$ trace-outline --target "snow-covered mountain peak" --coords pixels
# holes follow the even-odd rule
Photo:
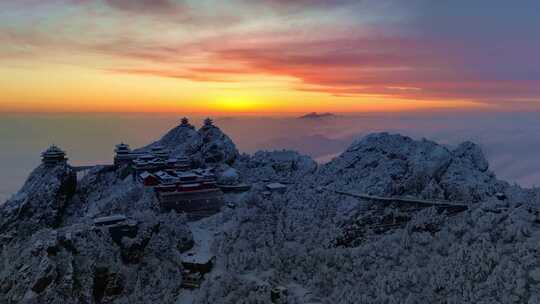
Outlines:
[[[205,124],[198,130],[186,120],[183,119],[181,123],[169,131],[160,139],[142,148],[135,150],[137,152],[144,151],[148,151],[153,147],[160,146],[170,152],[170,157],[189,157],[196,163],[202,164],[211,163],[209,164],[224,163],[232,164],[239,154],[236,146],[229,136],[225,133],[209,119],[205,120]]]
[[[397,134],[375,133],[366,136],[352,144],[346,151],[330,162],[322,167],[318,174],[323,183],[337,188],[348,189],[370,194],[391,196],[404,195],[426,198],[472,202],[479,202],[493,196],[497,193],[505,192],[509,184],[497,180],[494,174],[488,171],[488,164],[480,148],[475,144],[468,142],[463,143],[453,150],[426,139],[417,140]]]

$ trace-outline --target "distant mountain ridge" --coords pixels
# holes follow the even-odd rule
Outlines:
[[[354,137],[349,137],[334,139],[318,134],[305,136],[300,140],[294,136],[289,137],[285,136],[272,139],[264,144],[265,147],[272,147],[275,149],[289,149],[297,151],[302,154],[309,155],[314,158],[330,154],[337,154],[343,152],[350,144],[353,141]]]
[[[322,113],[312,112],[299,117],[297,118],[300,119],[314,119],[329,118],[338,117],[338,116],[332,113],[328,112]]]

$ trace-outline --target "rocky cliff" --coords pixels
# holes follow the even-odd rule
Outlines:
[[[41,165],[32,172],[19,192],[4,204],[0,206],[1,217],[0,218],[0,230],[4,234],[8,234],[22,238],[25,238],[37,230],[45,228],[52,228],[59,227],[62,221],[62,215],[70,200],[75,193],[76,189],[76,177],[75,173],[70,166],[64,163],[53,166]]]
[[[0,303],[142,303],[157,302],[172,303],[177,297],[182,280],[180,254],[192,247],[192,237],[183,216],[158,212],[154,194],[134,182],[132,178],[110,168],[96,167],[78,182],[72,168],[67,163],[54,166],[42,165],[35,169],[19,192],[5,204],[0,207],[0,246],[1,250],[0,279]],[[115,238],[113,232],[107,227],[100,228],[93,225],[93,217],[124,213],[132,223],[136,223],[137,230],[128,237]]]

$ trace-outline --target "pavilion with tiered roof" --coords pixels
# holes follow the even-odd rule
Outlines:
[[[57,146],[53,144],[46,150],[41,153],[42,161],[43,164],[50,165],[54,165],[67,162],[66,153]]]

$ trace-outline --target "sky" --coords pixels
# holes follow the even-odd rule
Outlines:
[[[240,0],[220,1],[198,0],[0,0],[0,112],[149,112],[242,113],[363,112],[442,110],[489,111],[538,111],[540,107],[540,2],[528,0],[517,1],[487,0],[466,1],[392,0],[296,0]]]

